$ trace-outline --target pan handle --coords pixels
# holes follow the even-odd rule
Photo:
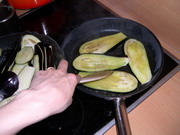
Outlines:
[[[131,131],[128,118],[126,108],[125,102],[123,98],[116,98],[114,99],[115,111],[115,116],[116,124],[117,134],[120,135],[131,135]]]

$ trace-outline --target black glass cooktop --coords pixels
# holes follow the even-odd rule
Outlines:
[[[114,120],[113,103],[109,101],[88,95],[77,89],[76,88],[74,96],[74,100],[71,106],[64,112],[50,117],[44,120],[30,126],[24,129],[17,134],[19,135],[76,135],[86,135],[101,134],[104,132],[114,124]],[[82,23],[89,20],[97,18],[115,16],[110,12],[94,1],[92,0],[55,0],[55,1],[38,9],[31,10],[25,14],[20,16],[19,18],[22,29],[22,31],[31,31],[36,32],[50,36],[57,41],[60,46],[63,40],[67,35],[70,31]],[[164,67],[162,73],[156,82],[155,85],[143,92],[131,97],[126,100],[127,111],[129,112],[135,108],[139,104],[151,94],[159,87],[179,70],[179,64],[176,58],[164,50],[165,61],[164,65],[169,65]]]

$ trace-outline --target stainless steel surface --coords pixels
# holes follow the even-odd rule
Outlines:
[[[129,122],[127,114],[126,107],[124,99],[118,98],[116,98],[114,103],[115,107],[115,114],[116,112],[115,118],[117,126],[116,125],[116,130],[118,135],[132,135],[131,130],[129,123]]]
[[[94,73],[84,77],[81,77],[81,79],[79,83],[83,83],[93,81],[99,80],[105,78],[109,76],[114,72],[112,71],[104,71],[100,72]]]

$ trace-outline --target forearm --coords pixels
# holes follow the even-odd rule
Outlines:
[[[61,112],[65,110],[72,102],[72,97],[76,86],[80,79],[79,77],[74,74],[68,74],[67,71],[68,64],[66,60],[62,60],[59,65],[57,70],[50,69],[45,71],[40,71],[35,74],[30,86],[28,90],[20,91],[22,92],[9,103],[1,108],[0,109],[0,135],[11,135],[16,133],[25,127],[37,122],[51,115],[53,115]]]
[[[47,110],[44,111],[40,109],[45,108],[42,106],[44,106],[42,102],[37,100],[36,101],[32,100],[31,94],[29,93],[30,95],[22,93],[11,102],[0,109],[0,134],[3,135],[11,135],[16,133],[25,127],[34,123],[41,120],[50,115]]]

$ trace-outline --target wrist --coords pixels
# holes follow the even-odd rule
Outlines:
[[[34,100],[33,95],[33,93],[31,93],[35,91],[24,90],[26,91],[23,91],[18,95],[9,103],[1,108],[0,111],[0,115],[2,123],[0,121],[0,134],[8,135],[9,134],[14,134],[24,128],[45,118],[49,116],[50,115],[49,111],[46,110],[44,111],[41,109],[45,108],[43,102],[35,98]]]
[[[31,90],[27,89],[29,90],[22,91],[17,97],[14,101],[14,102],[18,102],[14,104],[20,104],[19,108],[18,106],[17,108],[18,108],[25,111],[26,113],[21,112],[26,116],[28,116],[29,122],[33,123],[40,120],[45,118],[49,116],[50,115],[50,111],[46,110],[45,111],[46,107],[44,101],[40,100],[40,98],[35,98],[33,97],[38,97],[40,96],[38,92],[39,91]]]

